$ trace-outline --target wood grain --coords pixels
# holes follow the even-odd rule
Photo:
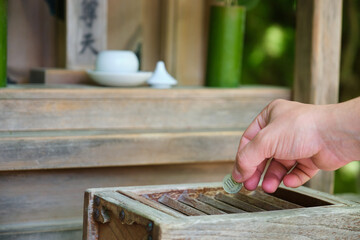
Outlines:
[[[47,221],[53,219],[82,219],[83,201],[83,194],[87,188],[106,187],[131,186],[163,184],[176,184],[203,182],[213,182],[221,180],[227,173],[231,171],[232,163],[201,163],[197,164],[183,164],[148,166],[126,167],[97,168],[37,171],[28,171],[0,172],[0,226],[4,224],[10,224],[14,226],[20,223],[31,221]]]
[[[264,211],[264,209],[257,207],[253,205],[249,204],[234,197],[229,196],[221,193],[220,193],[215,196],[215,199],[223,202],[233,206],[241,209],[247,212],[255,212]]]
[[[111,132],[105,131],[98,131],[80,132],[76,133],[67,131],[63,133],[55,132],[51,133],[34,132],[30,134],[4,134],[0,133],[0,163],[1,161],[0,170],[21,170],[75,168],[117,166],[153,165],[166,164],[196,163],[223,162],[228,163],[233,162],[235,151],[242,133],[241,131],[180,132],[128,133],[116,133],[115,130]]]
[[[158,203],[159,202],[180,212],[189,216],[197,216],[206,215],[206,214],[200,211],[181,202],[173,199],[164,194],[163,196],[158,199]]]
[[[205,195],[201,194],[197,199],[198,200],[205,203],[210,205],[225,212],[230,213],[241,213],[246,212],[240,209],[239,209],[227,204]]]
[[[340,57],[341,39],[342,1],[332,0],[321,0],[315,1],[309,0],[300,1],[297,5],[296,35],[294,95],[294,100],[307,103],[316,104],[332,104],[338,102],[339,86]],[[333,188],[334,176],[332,172],[320,172],[307,184],[312,188],[327,192],[332,192]]]
[[[282,199],[278,198],[275,197],[260,191],[254,191],[251,195],[251,196],[256,198],[270,203],[273,205],[286,209],[300,208],[303,207],[299,205]]]
[[[236,199],[238,199],[242,201],[255,206],[259,208],[264,209],[269,211],[274,210],[278,210],[283,209],[283,208],[272,204],[256,198],[251,197],[250,195],[246,195],[241,193],[239,193],[235,195]]]
[[[286,89],[276,88],[245,88],[229,90],[211,89],[171,89],[167,90],[141,89],[122,89],[88,88],[86,89],[5,89],[0,92],[0,109],[2,113],[0,117],[0,131],[20,131],[80,129],[194,129],[199,128],[203,129],[226,128],[245,128],[268,103],[277,98],[289,99],[290,92]]]
[[[178,202],[179,201],[190,206],[203,212],[210,215],[224,214],[226,213],[222,211],[209,205],[199,201],[184,194],[183,194],[178,198]]]
[[[205,217],[200,220],[198,218],[187,218],[180,221],[171,221],[161,226],[161,239],[222,239],[302,239],[360,239],[360,229],[359,225],[360,217],[360,208],[348,207],[332,207],[324,209],[315,208],[311,209],[294,209],[283,211],[264,212],[222,215],[214,217]]]
[[[190,193],[197,190],[204,189],[204,194],[218,192],[220,183],[206,184],[191,184],[169,185],[109,188],[93,189],[91,191],[102,198],[101,204],[114,213],[120,208],[124,208],[126,215],[133,215],[131,222],[143,225],[147,221],[153,221],[155,229],[152,233],[152,237],[156,239],[260,239],[304,239],[318,239],[320,235],[326,239],[331,239],[335,238],[358,239],[360,236],[360,205],[355,203],[340,199],[334,196],[303,187],[292,189],[281,186],[281,191],[286,192],[285,195],[298,196],[311,196],[319,201],[329,201],[336,204],[325,206],[321,206],[313,208],[308,207],[278,211],[232,214],[227,214],[212,216],[192,216],[181,218],[171,218],[167,215],[158,215],[159,211],[142,204],[135,200],[126,198],[120,194],[115,195],[113,191],[130,191],[144,194],[157,193],[161,195],[175,191],[189,192]],[[135,220],[137,214],[141,214],[141,219]],[[117,234],[118,239],[124,239],[121,234]],[[100,227],[106,228],[106,224]],[[201,198],[206,195],[200,195]]]

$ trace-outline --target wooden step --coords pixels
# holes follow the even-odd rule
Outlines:
[[[0,131],[23,131],[46,130],[90,129],[189,129],[206,128],[210,129],[225,128],[245,128],[268,103],[277,98],[290,99],[290,90],[283,88],[275,88],[263,87],[230,89],[188,88],[184,89],[180,88],[163,90],[146,88],[127,89],[105,88],[93,88],[61,89],[7,88],[0,91]]]
[[[127,131],[116,130],[108,131],[53,131],[19,132],[13,134],[0,131],[0,171],[53,169],[119,166],[153,165],[166,164],[191,163],[229,162],[234,160],[242,131],[229,130],[175,131]]]

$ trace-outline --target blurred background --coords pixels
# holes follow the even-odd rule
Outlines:
[[[164,1],[160,0],[144,1],[108,0],[108,8],[107,49],[128,49],[136,52],[141,62],[141,70],[153,70],[158,59],[164,60],[170,73],[177,78],[180,86],[202,86],[204,82],[209,14],[209,5],[218,2],[214,0],[194,1],[185,0],[179,1]],[[294,66],[295,26],[296,0],[278,0],[276,1],[261,1],[246,13],[245,39],[244,43],[242,76],[241,85],[273,85],[291,87],[293,82]],[[9,2],[8,39],[8,83],[26,83],[31,82],[30,73],[32,69],[48,67],[66,67],[66,59],[64,54],[65,42],[64,1],[52,0],[34,0],[30,1],[13,0]],[[343,0],[343,22],[340,85],[340,101],[345,101],[360,95],[360,43],[359,39],[360,21],[360,1],[354,0]],[[353,192],[360,193],[360,162],[354,162],[336,172],[335,193]]]

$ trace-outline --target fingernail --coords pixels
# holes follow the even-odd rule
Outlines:
[[[242,178],[241,175],[236,166],[234,166],[232,174],[233,179],[237,182],[240,182]]]

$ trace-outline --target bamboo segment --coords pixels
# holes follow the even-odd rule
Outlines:
[[[6,87],[7,77],[7,73],[6,69],[7,65],[7,0],[0,0],[0,88],[2,87]]]
[[[245,8],[237,6],[213,6],[211,8],[209,37],[206,79],[207,86],[216,87],[236,87],[239,85],[241,74],[241,68],[245,22]]]

